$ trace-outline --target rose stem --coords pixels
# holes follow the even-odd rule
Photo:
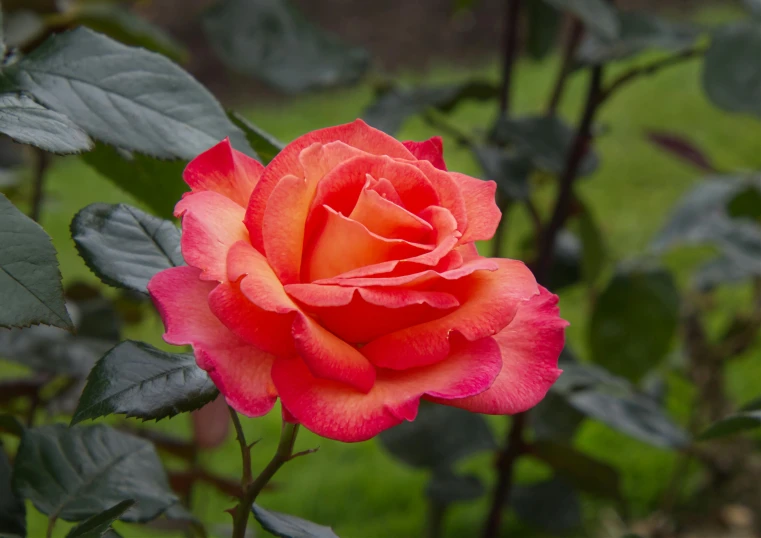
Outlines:
[[[241,448],[243,461],[243,491],[238,505],[233,510],[233,533],[232,538],[244,538],[248,521],[252,506],[259,494],[280,468],[287,462],[294,458],[315,451],[309,450],[295,454],[293,450],[299,426],[294,424],[283,421],[279,443],[275,453],[267,465],[255,479],[251,478],[250,446],[246,444],[239,418],[236,412],[231,409],[231,414]]]

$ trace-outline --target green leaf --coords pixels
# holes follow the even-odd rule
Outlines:
[[[761,410],[747,410],[726,417],[714,423],[697,438],[700,440],[705,440],[728,436],[761,427]]]
[[[453,110],[459,103],[465,100],[485,101],[495,98],[499,95],[499,88],[492,83],[481,81],[469,81],[464,83],[442,86],[421,87],[410,89],[393,88],[383,93],[363,112],[362,116],[367,123],[374,127],[392,135],[396,133],[408,118],[423,113],[430,108],[434,108],[446,112]]]
[[[530,454],[549,465],[557,475],[564,478],[578,489],[604,498],[615,499],[621,499],[620,481],[618,471],[608,464],[598,461],[568,445],[546,441],[537,441],[532,446]]]
[[[549,480],[532,484],[515,486],[514,490],[511,496],[511,504],[515,511],[518,518],[538,529],[554,534],[560,534],[580,527],[582,523],[581,503],[576,490],[565,479],[555,477]]]
[[[262,163],[266,166],[283,149],[284,144],[252,123],[236,112],[232,111],[228,111],[228,116],[233,123],[243,131],[250,146],[260,158]]]
[[[738,22],[721,27],[715,31],[705,57],[702,77],[704,90],[711,101],[718,107],[728,112],[746,113],[761,116],[761,64],[758,60],[761,55],[761,21]]]
[[[528,24],[526,40],[526,45],[527,51],[531,58],[535,60],[540,60],[545,58],[552,50],[558,39],[563,19],[561,12],[552,6],[542,1],[530,1],[525,7],[527,11]]]
[[[265,530],[280,538],[339,538],[330,527],[319,525],[303,519],[283,513],[267,510],[256,504],[252,505],[252,511],[256,519]]]
[[[124,204],[112,205],[96,203],[88,206],[77,213],[71,224],[71,235],[81,256],[93,272],[106,283],[146,293],[149,280],[157,273],[168,268],[185,264],[180,251],[180,231],[173,223],[152,216],[136,208]]]
[[[573,128],[557,117],[539,116],[531,116],[515,119],[502,119],[495,128],[495,138],[499,141],[514,144],[516,148],[531,159],[537,168],[558,175],[564,170],[567,157],[575,135]],[[582,160],[579,170],[579,176],[585,176],[594,172],[600,162],[595,152],[589,151]]]
[[[137,153],[130,152],[99,143],[95,146],[95,150],[81,156],[82,160],[103,176],[120,188],[144,203],[158,215],[164,218],[172,218],[175,204],[190,189],[181,177],[187,162],[183,160],[164,160]]]
[[[475,145],[473,149],[474,154],[485,175],[485,179],[495,181],[502,192],[511,199],[520,200],[527,200],[530,196],[531,192],[529,179],[534,170],[533,162],[524,154],[513,149],[505,149],[490,145]]]
[[[135,500],[125,500],[106,510],[85,520],[71,530],[66,536],[66,538],[102,538],[109,530],[113,522],[120,517],[135,504]]]
[[[188,57],[187,50],[159,27],[119,5],[114,3],[100,2],[79,2],[64,16],[71,27],[81,25],[108,36],[126,45],[144,48],[166,56],[179,63],[186,61]]]
[[[32,145],[49,152],[62,154],[75,153],[92,149],[93,143],[89,136],[67,117],[42,106],[24,94],[5,94],[0,96],[0,131],[17,142]]]
[[[589,328],[588,339],[592,360],[613,373],[637,382],[663,359],[669,351],[677,327],[680,302],[679,292],[671,274],[663,268],[641,268],[619,269],[597,299],[592,312]]]
[[[425,488],[425,495],[436,503],[444,505],[455,502],[471,501],[479,498],[484,495],[486,490],[480,479],[474,475],[460,475],[449,472],[435,472],[428,482]]]
[[[680,52],[693,46],[701,32],[690,24],[673,22],[663,19],[651,14],[642,12],[619,12],[619,19],[621,24],[618,36],[614,38],[606,38],[598,34],[590,34],[586,36],[581,45],[577,54],[577,60],[585,64],[600,64],[623,59],[640,53],[650,49],[654,49],[672,52]]]
[[[0,434],[6,433],[20,438],[23,434],[25,429],[23,424],[14,416],[9,414],[4,413],[0,415]]]
[[[231,123],[214,97],[190,75],[161,55],[142,49],[127,46],[85,28],[79,28],[65,33],[51,36],[31,53],[4,70],[0,83],[3,90],[24,90],[46,107],[69,117],[92,137],[123,149],[162,158],[192,158],[229,135],[235,146],[245,149],[247,145],[243,134]]]
[[[58,424],[28,429],[20,444],[13,474],[13,487],[25,498],[31,501],[38,510],[46,515],[69,521],[82,521],[112,507],[125,499],[134,499],[137,503],[120,518],[127,522],[144,522],[154,519],[178,500],[170,488],[160,461],[151,443],[105,426],[79,427],[71,428]]]
[[[0,442],[0,535],[26,537],[26,509],[22,498],[18,497],[11,486],[11,481],[12,467],[1,444]]]
[[[605,0],[544,0],[548,3],[561,10],[566,11],[572,14],[582,21],[587,29],[595,35],[599,35],[607,39],[614,39],[619,35],[620,29],[620,25],[618,13],[612,5]]]
[[[203,26],[214,50],[222,61],[232,69],[246,75],[258,78],[282,91],[293,93],[339,85],[353,84],[359,80],[369,66],[369,56],[365,50],[357,47],[349,47],[336,37],[313,26],[286,0],[221,0],[204,14]]]
[[[72,425],[83,421],[113,414],[122,414],[147,420],[157,420],[174,416],[180,413],[196,410],[217,397],[218,391],[204,370],[197,367],[194,355],[166,353],[141,342],[125,341],[113,348],[97,363],[88,377],[88,381],[72,420]]]
[[[380,434],[379,438],[385,449],[401,461],[411,466],[445,470],[460,459],[479,452],[493,450],[497,445],[492,433],[483,416],[453,407],[433,404],[421,404],[416,420],[409,422],[405,422]]]
[[[4,195],[0,193],[0,295],[3,305],[0,311],[0,327],[23,327],[35,324],[44,324],[69,329],[73,326],[65,307],[62,290],[61,277],[55,251],[49,237],[39,225],[21,213]]]
[[[548,279],[548,288],[556,291],[575,284],[580,281],[582,274],[582,244],[578,237],[572,232],[566,229],[562,229],[558,234],[553,249],[553,261]]]
[[[758,274],[758,270],[738,262],[734,258],[721,254],[720,255],[700,265],[694,273],[692,279],[696,288],[702,291],[708,291],[720,285],[739,282],[750,278]]]

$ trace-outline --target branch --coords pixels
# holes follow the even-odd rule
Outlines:
[[[595,66],[591,68],[590,78],[584,110],[562,173],[560,177],[560,188],[549,224],[542,235],[537,262],[534,272],[539,283],[546,285],[553,259],[553,253],[556,237],[568,218],[573,198],[573,185],[577,177],[580,165],[587,152],[591,139],[591,129],[593,120],[601,101],[601,88],[603,73],[603,66]]]
[[[505,18],[503,39],[502,72],[502,78],[499,110],[502,117],[506,116],[510,110],[510,104],[512,77],[513,69],[517,52],[517,41],[520,18],[521,0],[505,0]]]
[[[496,538],[498,535],[503,512],[510,498],[514,467],[517,460],[525,451],[526,447],[522,437],[526,419],[526,412],[514,415],[512,423],[508,433],[505,447],[499,455],[497,463],[498,472],[498,480],[493,495],[488,518],[483,534],[484,538]]]
[[[242,473],[242,486],[244,490],[250,485],[253,480],[251,462],[251,449],[247,443],[243,432],[241,423],[237,413],[232,407],[228,406],[230,414],[236,433],[236,437],[240,447],[242,459],[242,464],[243,468]]]
[[[553,89],[547,109],[547,115],[551,116],[555,115],[566,86],[567,79],[573,69],[573,62],[584,33],[584,26],[576,17],[572,17],[572,24],[564,50],[560,68]]]
[[[680,64],[688,60],[701,55],[705,53],[705,47],[697,46],[685,50],[679,53],[663,58],[648,65],[636,67],[632,68],[616,78],[601,94],[600,99],[601,103],[608,100],[611,96],[624,86],[642,76],[647,76],[652,75],[663,69],[671,66]]]

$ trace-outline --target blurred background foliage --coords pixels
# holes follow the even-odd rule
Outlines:
[[[758,2],[620,0],[618,8],[660,19],[612,19],[603,12],[574,11],[573,1],[524,1],[517,39],[519,56],[512,71],[510,118],[496,124],[505,2],[499,0],[387,2],[321,0],[313,2],[164,0],[127,2],[4,0],[5,42],[25,54],[38,48],[50,32],[83,25],[128,44],[146,47],[179,62],[224,104],[277,140],[288,141],[308,131],[361,117],[403,140],[442,135],[448,169],[498,181],[505,212],[503,232],[478,250],[531,261],[537,257],[536,222],[551,219],[558,181],[587,90],[586,68],[571,72],[557,110],[567,125],[543,119],[574,25],[556,9],[569,9],[594,30],[580,41],[577,58],[586,65],[615,60],[605,72],[607,81],[688,50],[696,56],[633,80],[602,107],[593,124],[594,152],[585,156],[568,223],[558,235],[549,287],[559,295],[562,316],[570,322],[564,377],[530,418],[531,454],[517,461],[511,506],[501,536],[565,536],[618,538],[632,531],[644,537],[761,537],[759,434],[723,437],[760,423],[753,401],[761,395],[761,240],[757,228],[761,222],[761,102],[759,66],[746,72],[756,85],[713,84],[708,65],[730,79],[733,58],[744,55],[746,64],[761,63]],[[79,256],[68,229],[74,215],[90,202],[126,203],[167,219],[184,188],[179,176],[187,156],[167,149],[162,161],[140,153],[140,146],[118,149],[98,142],[93,152],[53,159],[30,146],[21,147],[3,138],[0,188],[21,210],[38,217],[57,250],[67,298],[76,308],[77,337],[40,327],[0,336],[0,406],[16,415],[49,423],[73,413],[90,366],[117,341],[128,337],[171,351],[161,340],[162,324],[144,295],[103,287]],[[509,428],[505,418],[440,417],[426,407],[417,421],[364,444],[346,445],[302,433],[299,448],[321,447],[318,454],[286,465],[259,501],[264,506],[332,526],[340,537],[476,536],[482,527],[495,477],[495,452]],[[240,465],[237,445],[212,408],[151,424],[112,418],[107,423],[140,432],[158,445],[176,491],[191,496],[193,511],[215,536],[229,536],[230,484],[236,483]],[[249,439],[263,439],[252,453],[256,467],[264,465],[278,437],[279,412],[243,423]],[[145,527],[114,525],[125,537],[185,536],[178,523],[161,519]],[[704,53],[714,27],[717,35],[739,36],[740,45]],[[29,505],[27,536],[43,536],[48,522]],[[737,412],[744,415],[708,429],[709,425]],[[13,436],[2,437],[11,454],[18,444]],[[44,196],[38,201],[40,170],[45,172]],[[261,157],[272,147],[253,145]],[[751,226],[743,236],[737,218]],[[719,440],[692,442],[702,434]]]

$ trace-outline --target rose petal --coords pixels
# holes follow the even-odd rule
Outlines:
[[[261,163],[242,153],[232,148],[228,137],[223,141],[193,159],[184,170],[183,177],[185,181],[191,188],[193,192],[213,191],[225,196],[244,208],[247,207],[249,198],[264,169]]]
[[[496,203],[495,193],[497,185],[492,181],[485,181],[455,172],[449,173],[455,178],[461,191],[465,206],[468,224],[461,239],[461,243],[491,239],[499,225],[502,214]]]
[[[317,316],[323,326],[343,340],[352,343],[365,343],[382,335],[407,327],[435,319],[446,314],[459,305],[458,300],[452,295],[444,292],[401,289],[386,289],[350,288],[338,286],[327,286],[312,284],[296,284],[286,286],[286,292],[304,305],[306,309]]]
[[[446,400],[439,398],[432,398],[437,402],[462,408],[475,412],[491,414],[513,414],[525,411],[539,403],[562,372],[557,368],[558,358],[564,346],[564,330],[568,323],[559,317],[558,298],[545,289],[540,287],[540,294],[521,304],[512,322],[503,330],[493,337],[501,349],[503,368],[491,387],[483,393],[463,399]]]
[[[148,289],[166,327],[165,342],[176,345],[192,344],[198,365],[209,373],[216,386],[226,395],[228,402],[237,410],[251,416],[259,416],[270,410],[277,396],[270,374],[273,357],[261,350],[242,341],[217,319],[209,308],[208,297],[219,285],[199,279],[200,271],[194,267],[184,266],[167,269],[155,275],[149,283]]]
[[[464,232],[468,226],[468,215],[466,211],[466,206],[463,197],[463,193],[453,175],[447,172],[440,170],[427,160],[420,160],[412,163],[424,173],[436,190],[440,199],[440,205],[450,211],[458,224],[457,228],[460,232]]]
[[[501,259],[493,259],[500,268],[496,271],[477,271],[469,276],[449,283],[441,288],[457,297],[462,306],[446,316],[430,322],[406,328],[374,340],[362,348],[362,353],[379,367],[401,370],[435,363],[446,358],[450,348],[450,334],[455,330],[471,341],[497,334],[512,320],[521,302],[538,293],[538,287],[530,270],[520,261]]]
[[[498,345],[489,337],[476,342],[457,342],[447,360],[431,366],[403,371],[379,370],[376,382],[372,389],[366,394],[340,383],[315,378],[300,358],[277,359],[273,365],[272,376],[284,406],[290,414],[308,429],[324,437],[346,442],[366,441],[384,430],[416,417],[420,398],[424,394],[433,394],[438,397],[453,398],[463,394],[476,395],[489,387],[501,368]]]
[[[431,224],[384,197],[377,192],[366,188],[361,193],[354,208],[350,213],[349,218],[364,225],[369,231],[382,237],[393,239],[403,239],[414,242],[424,242],[433,230]]]
[[[227,403],[237,411],[249,417],[263,416],[271,410],[277,398],[277,392],[272,381],[271,372],[274,357],[269,354],[249,344],[233,348],[209,348],[199,347],[196,351],[197,361],[200,367],[206,370],[214,383],[225,397]]]
[[[371,232],[363,225],[339,214],[331,208],[324,206],[327,216],[324,227],[318,234],[316,240],[304,257],[306,281],[327,278],[359,268],[391,260],[415,257],[432,249],[432,247],[397,239],[386,239]]]
[[[237,241],[248,241],[248,233],[242,222],[244,209],[230,199],[216,192],[210,191],[203,191],[185,196],[175,207],[175,216],[182,218],[182,229],[181,246],[183,257],[188,264],[202,270],[201,278],[205,280],[215,280],[221,282],[226,280],[226,261],[228,249]]]
[[[443,141],[438,135],[427,140],[419,142],[413,141],[404,141],[403,144],[418,160],[426,160],[430,162],[437,168],[444,171],[447,170],[443,155]]]
[[[338,141],[371,154],[407,159],[413,158],[412,154],[398,141],[386,134],[369,126],[360,119],[351,123],[314,131],[299,137],[284,148],[265,169],[250,198],[245,218],[245,222],[250,234],[252,244],[260,251],[265,250],[262,234],[262,224],[269,197],[278,182],[287,175],[293,175],[297,177],[305,177],[304,171],[299,159],[301,151],[315,143],[325,144]]]

